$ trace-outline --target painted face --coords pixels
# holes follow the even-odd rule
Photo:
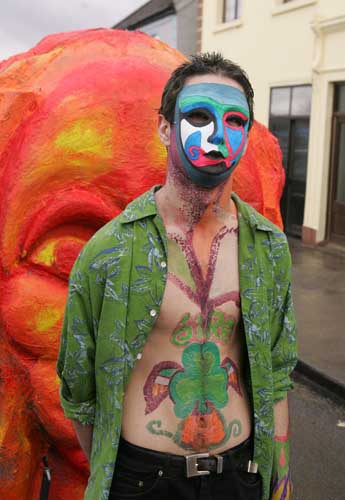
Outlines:
[[[201,83],[184,87],[178,95],[175,110],[175,117],[177,144],[180,156],[186,172],[194,183],[206,187],[213,187],[221,183],[229,177],[238,163],[244,151],[247,137],[250,116],[248,104],[244,93],[238,89],[229,85],[214,83]]]

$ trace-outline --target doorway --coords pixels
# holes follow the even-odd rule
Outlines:
[[[329,205],[329,235],[330,239],[340,243],[345,243],[345,83],[335,85],[335,94],[333,120],[331,165]]]

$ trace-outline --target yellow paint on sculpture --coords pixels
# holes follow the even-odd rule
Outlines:
[[[113,154],[112,145],[112,138],[113,130],[108,128],[102,132],[98,130],[92,123],[86,119],[82,119],[75,122],[69,127],[59,133],[54,142],[55,146],[59,147],[72,152],[79,153],[91,153],[96,155],[100,158],[112,158]]]
[[[40,251],[38,251],[35,257],[34,261],[39,264],[39,263],[43,264],[47,266],[51,266],[54,262],[55,258],[54,252],[56,245],[57,241],[51,241],[43,247]]]
[[[56,325],[56,323],[62,319],[61,310],[57,309],[53,307],[45,307],[38,312],[35,317],[35,322],[34,329],[38,332],[42,333],[47,332]]]

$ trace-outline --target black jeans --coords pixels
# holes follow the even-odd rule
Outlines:
[[[217,462],[215,458],[198,459],[198,470],[211,470],[210,474],[206,475],[186,478],[186,459],[182,456],[159,452],[133,445],[122,439],[120,440],[119,451],[110,492],[109,500],[128,500],[132,499],[145,500],[261,500],[262,490],[262,480],[259,472],[255,474],[247,472],[248,461],[252,459],[252,439],[250,438],[239,445],[219,454],[223,459],[223,473],[217,473]]]

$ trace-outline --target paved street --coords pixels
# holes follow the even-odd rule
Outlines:
[[[291,448],[292,470],[294,486],[293,500],[345,500],[345,428],[336,427],[338,420],[345,421],[345,403],[341,405],[304,385],[303,380],[300,376],[296,374],[295,388],[290,394],[290,426],[292,443]]]
[[[345,311],[345,251],[336,250],[335,246],[329,245],[325,247],[311,247],[303,246],[299,240],[289,239],[290,247],[292,255],[293,293],[297,322],[299,358],[303,361],[337,381],[345,385],[344,325]]]

